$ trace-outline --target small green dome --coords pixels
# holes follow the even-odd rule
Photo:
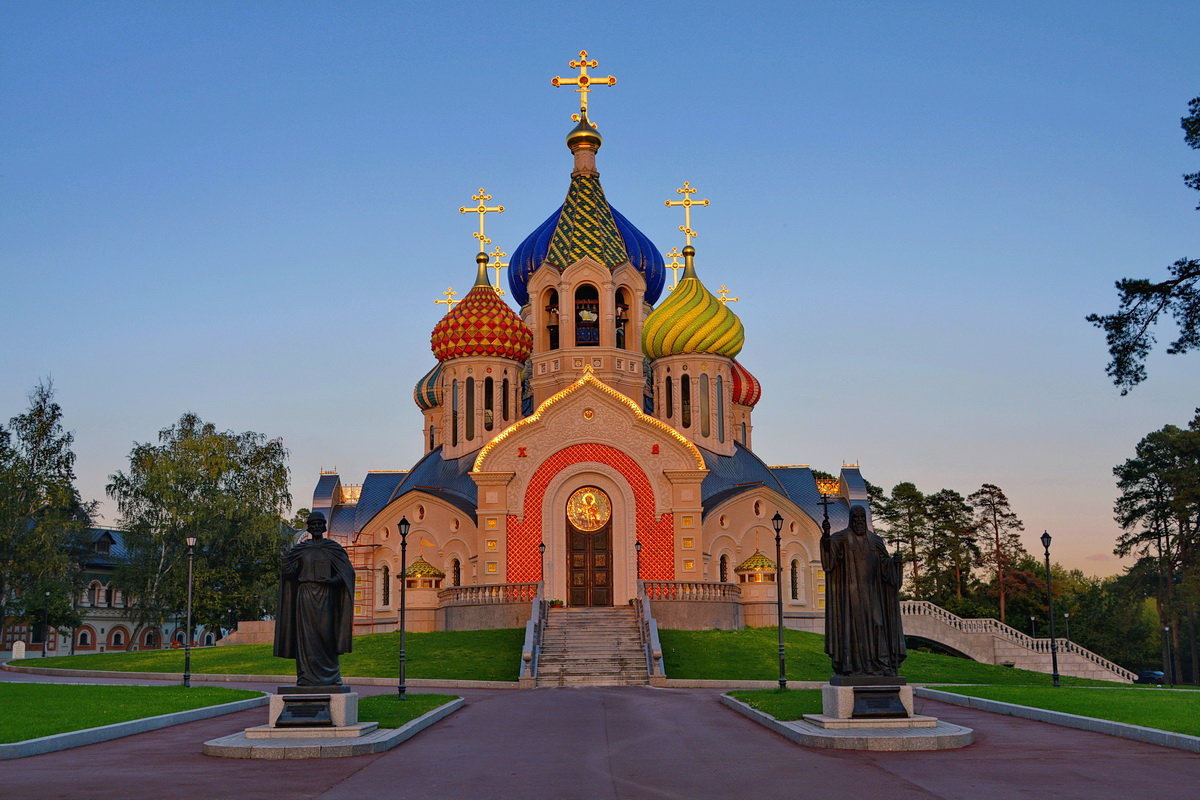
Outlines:
[[[745,573],[776,572],[776,564],[758,549],[752,555],[735,568],[735,573]]]
[[[688,353],[707,353],[734,358],[741,350],[744,343],[744,328],[739,318],[707,289],[696,275],[693,264],[694,250],[690,245],[684,248],[685,266],[684,276],[661,304],[645,319],[642,340],[644,354],[652,359]]]
[[[445,578],[445,573],[425,560],[422,555],[418,559],[408,566],[405,572],[405,577],[422,577]]]

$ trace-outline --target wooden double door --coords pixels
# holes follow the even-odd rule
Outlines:
[[[573,494],[567,508],[568,568],[568,602],[571,607],[611,606],[613,602],[612,523],[607,496],[600,490],[593,487],[584,487]]]

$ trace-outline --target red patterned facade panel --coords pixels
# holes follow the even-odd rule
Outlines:
[[[537,581],[541,579],[541,558],[538,549],[543,528],[542,505],[545,493],[552,479],[567,467],[583,462],[602,463],[615,469],[626,479],[634,496],[637,537],[642,543],[641,564],[642,578],[648,580],[674,580],[673,514],[665,513],[656,519],[654,515],[654,491],[643,469],[627,454],[611,446],[597,443],[570,446],[553,454],[540,465],[527,486],[523,505],[524,521],[511,514],[507,520],[507,582]]]

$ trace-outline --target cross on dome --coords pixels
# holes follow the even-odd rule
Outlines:
[[[580,94],[580,114],[585,118],[588,110],[588,95],[593,85],[615,85],[617,81],[615,76],[598,77],[594,78],[588,74],[587,69],[598,67],[598,61],[594,59],[588,59],[588,52],[582,49],[579,53],[579,60],[572,60],[568,62],[571,68],[580,70],[578,76],[571,78],[564,78],[557,76],[551,79],[551,85],[556,86],[579,86],[575,91]]]
[[[673,291],[678,284],[678,271],[684,268],[684,264],[680,261],[682,255],[677,246],[671,249],[668,253],[664,254],[664,258],[671,260],[663,266],[672,271],[672,284],[668,287],[668,291]]]
[[[729,291],[730,291],[726,285],[722,285],[718,291],[719,296],[718,301],[722,303],[736,302],[740,301],[740,297],[728,297]]]
[[[492,242],[485,234],[485,214],[490,213],[501,213],[505,211],[505,207],[501,205],[497,206],[487,206],[485,201],[492,200],[492,195],[486,193],[484,188],[480,187],[477,193],[472,195],[472,199],[478,201],[477,205],[473,207],[464,206],[459,208],[459,213],[477,213],[479,217],[479,231],[472,234],[474,238],[479,239],[479,250],[483,250]]]
[[[444,299],[436,299],[432,302],[436,304],[443,304],[447,306],[447,312],[452,309],[454,305],[462,301],[454,299],[457,294],[452,287],[448,287],[442,294],[444,295]]]
[[[488,268],[496,271],[494,289],[499,296],[503,296],[506,294],[500,286],[501,277],[501,272],[509,266],[509,263],[502,262],[502,258],[509,255],[501,250],[497,245],[491,253],[492,262],[488,264]]]
[[[692,238],[698,236],[691,226],[690,210],[693,205],[704,206],[710,205],[710,199],[694,200],[690,197],[698,191],[688,181],[684,181],[682,187],[676,190],[677,193],[683,195],[683,199],[676,201],[664,201],[667,207],[676,206],[684,208],[685,218],[685,225],[679,226],[679,230],[685,234],[685,244],[690,246]]]

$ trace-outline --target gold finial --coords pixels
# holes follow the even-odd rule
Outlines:
[[[480,250],[486,249],[486,245],[493,242],[485,236],[485,214],[490,212],[501,213],[505,210],[505,206],[487,206],[485,201],[492,200],[492,195],[486,193],[484,188],[480,187],[477,193],[472,195],[472,199],[478,201],[477,207],[468,207],[464,206],[459,208],[460,213],[477,213],[479,217],[479,231],[472,234],[474,238],[478,239]]]
[[[679,261],[682,255],[677,247],[673,247],[670,252],[664,254],[664,257],[671,260],[663,266],[672,271],[672,284],[668,287],[668,291],[672,291],[678,284],[678,271],[684,268],[684,264]]]
[[[579,60],[571,60],[568,65],[573,69],[579,69],[579,75],[573,78],[564,78],[556,76],[551,79],[551,84],[556,87],[566,85],[580,87],[575,91],[580,94],[580,114],[572,117],[576,122],[586,117],[588,106],[588,93],[593,85],[616,85],[617,78],[611,75],[602,78],[589,76],[587,70],[598,66],[598,62],[594,59],[589,60],[587,51],[582,49],[579,53]]]
[[[676,190],[677,193],[683,195],[683,199],[678,201],[665,201],[666,206],[682,206],[685,213],[685,225],[679,226],[679,230],[685,234],[685,244],[691,245],[691,238],[699,236],[691,227],[690,210],[693,205],[710,206],[710,199],[694,200],[690,197],[697,191],[688,181],[684,181],[682,187]]]
[[[729,302],[736,302],[740,301],[740,297],[728,297],[729,291],[726,285],[722,285],[717,294],[722,295],[718,298],[720,303],[726,304]]]
[[[502,271],[510,265],[500,260],[508,254],[504,252],[498,246],[494,248],[491,254],[493,260],[487,267],[496,271],[494,289],[500,297],[506,294],[501,288],[500,283],[500,276]]]
[[[462,301],[454,299],[457,293],[453,289],[452,287],[449,287],[442,293],[445,297],[445,299],[436,299],[432,302],[436,304],[443,304],[447,306],[447,313],[452,309],[454,305]]]

